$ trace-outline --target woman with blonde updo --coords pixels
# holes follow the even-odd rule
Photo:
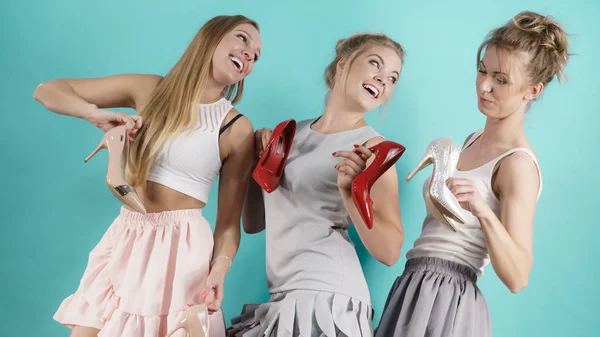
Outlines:
[[[324,113],[311,119],[299,121],[280,186],[272,193],[264,193],[252,179],[246,195],[242,217],[244,228],[247,233],[257,233],[266,230],[266,264],[268,285],[271,299],[265,304],[245,306],[241,316],[233,319],[233,325],[228,331],[227,336],[242,336],[367,337],[372,336],[372,310],[369,291],[355,248],[346,231],[352,223],[366,248],[378,261],[391,266],[399,259],[403,236],[398,197],[398,184],[396,170],[392,167],[380,176],[371,191],[374,208],[374,227],[368,230],[351,198],[351,180],[373,163],[375,155],[368,148],[382,142],[383,138],[365,122],[364,116],[388,100],[400,75],[404,51],[400,45],[383,34],[358,34],[339,41],[336,47],[336,57],[325,70],[325,81],[330,90]],[[255,132],[256,160],[271,137],[272,130],[262,129]]]
[[[414,337],[483,337],[491,335],[491,323],[487,305],[475,282],[490,261],[495,272],[512,293],[516,293],[527,285],[533,261],[532,246],[534,213],[542,188],[542,180],[538,160],[525,134],[523,124],[526,111],[556,76],[560,82],[565,74],[564,68],[569,58],[567,35],[553,19],[533,12],[521,12],[504,25],[492,31],[478,50],[476,85],[479,109],[487,118],[484,128],[470,135],[461,148],[454,152],[457,162],[452,162],[453,173],[445,184],[463,209],[464,223],[457,226],[456,231],[445,225],[429,210],[423,224],[422,234],[407,253],[408,260],[403,274],[397,279],[388,296],[380,324],[376,330],[376,336],[387,337],[409,336]],[[428,190],[430,179],[426,179],[424,191]]]

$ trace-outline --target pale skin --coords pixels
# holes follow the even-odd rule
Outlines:
[[[483,199],[471,180],[455,178],[448,179],[447,184],[463,208],[479,219],[494,271],[511,292],[515,293],[526,287],[533,262],[533,225],[540,179],[536,166],[531,157],[522,152],[516,152],[506,157],[499,162],[492,184],[493,190],[500,201],[500,218],[498,218]],[[512,148],[523,147],[533,151],[525,135],[523,123],[528,104],[542,93],[544,87],[542,83],[532,83],[526,78],[524,68],[530,56],[522,54],[511,55],[512,65],[509,73],[504,68],[504,73],[495,47],[491,46],[485,54],[480,65],[476,83],[480,111],[487,117],[483,135],[462,153],[457,166],[458,170],[469,170],[480,166]]]
[[[218,207],[214,235],[213,261],[203,290],[199,296],[203,297],[211,314],[219,310],[223,297],[224,279],[231,265],[228,259],[216,257],[225,256],[233,260],[240,242],[240,219],[244,194],[250,174],[253,157],[254,142],[253,127],[247,117],[241,117],[219,137],[219,153],[223,163],[221,168],[218,190]],[[129,74],[90,79],[58,79],[43,83],[36,88],[33,97],[54,113],[85,119],[105,132],[115,126],[125,124],[132,129],[129,141],[134,141],[135,131],[141,127],[143,122],[141,116],[103,110],[109,108],[131,108],[137,111],[143,109],[155,87],[162,77],[155,75]],[[238,82],[250,73],[259,55],[262,44],[258,31],[251,24],[241,24],[225,35],[214,54],[220,56],[219,49],[225,50],[225,55],[230,52],[244,62],[243,72],[231,71],[228,59],[219,60],[213,59],[213,71],[203,95],[200,99],[200,103],[210,103],[218,100],[225,86]],[[173,210],[202,208],[206,205],[201,201],[160,184],[147,181],[145,188],[137,187],[137,191],[149,213]],[[71,337],[84,337],[97,336],[99,329],[77,326],[72,329]],[[239,113],[236,109],[231,109],[223,122],[223,126]]]
[[[338,172],[338,187],[346,208],[355,226],[361,240],[372,256],[386,265],[391,266],[399,259],[404,237],[398,195],[398,181],[395,165],[386,171],[375,183],[370,191],[373,202],[374,226],[370,231],[360,216],[351,198],[351,180],[370,165],[374,158],[369,148],[383,141],[382,137],[376,137],[363,144],[356,144],[354,151],[338,151],[332,155],[341,159],[335,168]],[[364,115],[386,101],[390,95],[401,71],[401,61],[395,51],[386,47],[376,46],[370,48],[356,58],[349,72],[346,85],[334,85],[324,113],[320,119],[311,126],[316,132],[328,134],[355,129],[366,125]],[[263,197],[259,186],[252,180],[248,188],[242,215],[244,230],[248,233],[257,233],[265,229]],[[258,156],[264,149],[272,133],[270,129],[262,129],[255,132],[255,163]],[[380,94],[375,98],[364,88],[363,84],[374,85]],[[345,65],[343,58],[337,65],[337,74],[341,74]],[[336,83],[340,82],[340,75],[336,75]]]

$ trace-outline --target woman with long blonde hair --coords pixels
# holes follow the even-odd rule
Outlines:
[[[195,304],[204,299],[210,313],[211,336],[223,336],[225,328],[220,306],[223,296],[223,282],[239,246],[241,209],[253,158],[253,126],[232,105],[241,99],[244,80],[260,56],[261,42],[257,23],[241,15],[214,17],[203,25],[181,58],[166,76],[131,74],[91,79],[57,79],[38,85],[33,97],[54,113],[85,119],[108,134],[126,125],[131,143],[127,165],[127,182],[113,187],[115,195],[123,197],[125,204],[97,246],[91,251],[87,267],[76,292],[64,300],[53,318],[72,329],[71,336],[104,336],[151,337],[164,336],[180,322],[189,304]],[[218,208],[214,237],[209,224],[202,214],[210,189],[220,174]],[[124,133],[124,145],[109,147],[109,171],[106,182],[126,157],[114,152],[127,147],[127,137]],[[121,107],[136,109],[136,116],[102,109]],[[119,137],[105,137],[104,142],[118,141]]]

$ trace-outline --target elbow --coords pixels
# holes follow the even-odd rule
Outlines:
[[[395,247],[377,257],[378,261],[387,266],[390,267],[396,264],[400,257],[401,251],[400,253],[400,248]]]
[[[38,85],[34,91],[33,95],[33,99],[41,103],[42,103],[43,93],[45,90],[48,84],[47,83],[49,82],[43,82]]]
[[[507,284],[508,289],[512,292],[511,293],[515,294],[525,289],[528,284],[528,278],[525,278],[525,279],[517,281],[512,282],[509,284]]]
[[[261,232],[265,227],[263,222],[259,224],[255,223],[257,222],[250,219],[242,219],[243,229],[246,234],[256,234]]]
[[[374,257],[380,262],[389,267],[395,265],[400,258],[401,254],[401,250],[404,240],[404,236],[402,232],[400,236],[393,240],[387,245],[387,249],[383,249],[379,250],[379,254],[377,255],[373,254]]]
[[[511,293],[515,294],[525,289],[528,284],[529,279],[528,275],[522,275],[524,276],[519,276],[511,278],[503,282],[507,287],[510,291]]]
[[[507,286],[511,293],[515,294],[525,289],[528,285],[530,272],[531,272],[532,264],[531,260],[528,261],[530,262],[525,265],[520,266],[513,270],[513,273],[506,275],[502,278],[503,283]]]
[[[39,102],[45,106],[47,108],[49,108],[48,103],[46,97],[48,96],[48,92],[50,91],[54,84],[58,83],[61,80],[56,79],[49,81],[40,83],[36,88],[34,91],[33,95],[33,99]]]
[[[253,228],[249,226],[243,225],[244,233],[249,234],[256,234],[260,232],[257,228]]]
[[[247,219],[242,219],[242,222],[244,233],[249,234],[255,234],[254,228],[249,224],[247,223],[249,222],[245,220]]]

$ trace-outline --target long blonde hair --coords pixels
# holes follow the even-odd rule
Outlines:
[[[152,93],[146,106],[137,113],[143,117],[143,125],[138,132],[129,152],[128,169],[128,181],[133,186],[144,186],[150,169],[163,144],[173,136],[198,122],[197,108],[208,81],[212,68],[212,59],[216,48],[224,36],[240,24],[252,24],[258,31],[259,27],[256,22],[241,15],[233,16],[217,16],[206,22],[195,36],[178,62],[158,84]],[[235,103],[242,98],[244,80],[223,88],[222,96]]]

